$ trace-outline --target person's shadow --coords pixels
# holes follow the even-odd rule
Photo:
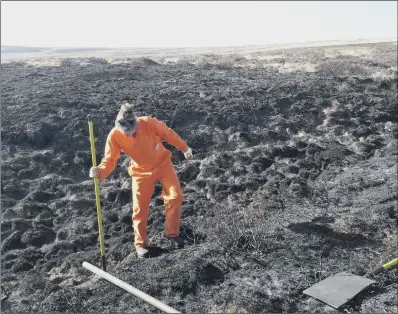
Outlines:
[[[148,246],[147,248],[149,252],[148,257],[151,258],[158,257],[163,254],[166,253],[167,253],[171,250],[167,249],[157,246]]]

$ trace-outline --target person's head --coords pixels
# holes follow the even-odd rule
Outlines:
[[[137,130],[137,126],[136,117],[135,117],[133,105],[128,103],[124,103],[126,104],[121,105],[121,107],[116,118],[115,123],[115,127],[123,133],[129,136],[133,135],[136,131]]]

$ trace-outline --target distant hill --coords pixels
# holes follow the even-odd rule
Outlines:
[[[18,46],[1,46],[1,53],[8,53],[27,52],[40,52],[45,51],[50,49],[51,48],[37,47]]]
[[[83,51],[104,50],[108,50],[108,48],[90,47],[69,47],[65,48],[61,47],[39,47],[17,46],[1,46],[1,53],[16,53],[37,52],[51,52],[55,53],[60,52],[74,52]]]

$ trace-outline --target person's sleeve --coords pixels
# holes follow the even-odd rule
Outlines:
[[[154,133],[161,138],[178,149],[184,152],[186,152],[189,148],[185,141],[181,139],[181,137],[173,130],[166,126],[165,122],[160,121],[155,118],[150,118],[150,125]]]
[[[114,132],[112,132],[108,135],[105,147],[105,153],[104,157],[101,162],[98,166],[100,169],[100,174],[99,179],[102,180],[109,176],[110,173],[115,169],[116,165],[117,162],[120,156],[121,150],[119,146],[115,140],[115,137],[113,136]]]

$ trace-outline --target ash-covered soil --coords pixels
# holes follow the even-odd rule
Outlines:
[[[2,64],[1,85],[1,135],[2,139],[1,200],[1,303],[3,312],[159,312],[153,307],[81,267],[84,260],[99,266],[99,241],[93,181],[88,176],[91,160],[87,113],[93,115],[98,162],[102,158],[106,136],[111,128],[120,103],[126,101],[135,102],[138,114],[154,116],[164,121],[181,135],[194,150],[195,159],[186,163],[182,153],[170,147],[185,196],[181,229],[188,246],[182,250],[170,251],[163,238],[164,210],[160,197],[161,187],[157,186],[151,205],[148,230],[152,244],[161,247],[158,255],[146,260],[137,260],[133,247],[131,181],[126,170],[129,159],[122,156],[114,173],[100,185],[106,253],[110,273],[183,312],[337,312],[332,308],[304,295],[302,291],[324,278],[342,271],[365,275],[397,255],[397,44],[386,43],[354,46],[295,49],[243,55],[206,55],[168,59],[133,58],[112,63],[102,59],[66,59],[55,65],[19,62]],[[378,282],[339,310],[350,312],[397,312],[397,269],[372,277]]]

